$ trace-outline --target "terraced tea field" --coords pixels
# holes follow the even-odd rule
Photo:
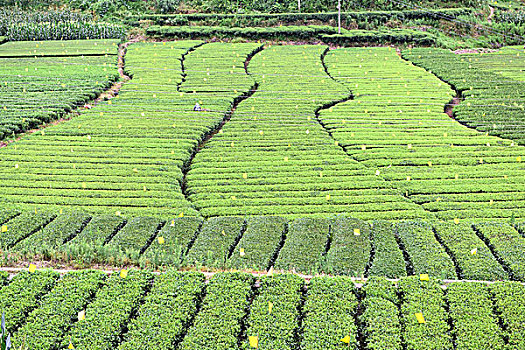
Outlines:
[[[114,40],[23,42],[0,44],[0,228],[1,265],[24,270],[11,276],[0,271],[0,310],[6,314],[6,325],[16,349],[297,349],[524,349],[525,215],[523,55],[519,47],[509,47],[493,52],[463,53],[431,48],[396,49],[387,47],[331,48],[321,45],[272,45],[265,43],[204,42],[200,40],[120,43]],[[71,271],[66,269],[102,265],[116,273],[91,270]],[[58,271],[34,269],[42,266],[65,267],[62,276]]]

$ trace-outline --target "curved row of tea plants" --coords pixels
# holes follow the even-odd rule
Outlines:
[[[405,198],[381,179],[374,175],[374,170],[368,169],[349,157],[330,137],[317,120],[317,111],[349,98],[349,91],[326,75],[321,59],[327,47],[319,46],[271,46],[260,52],[251,59],[247,68],[258,89],[247,99],[241,102],[219,132],[203,145],[191,163],[186,179],[188,198],[204,217],[232,215],[286,215],[292,217],[346,213],[361,219],[395,219],[428,217],[429,215]],[[229,94],[221,79],[211,80],[215,74],[228,80],[229,71],[215,71],[208,65],[216,53],[210,52],[211,46],[205,45],[194,52],[200,56],[187,55],[185,62],[193,67],[188,73],[188,78],[180,88],[184,90],[200,90],[206,88],[217,92],[218,97]],[[202,99],[205,105],[215,101]]]
[[[523,94],[525,87],[525,75],[522,70],[525,63],[525,51],[520,47],[507,47],[497,52],[457,54],[446,50],[434,49],[414,49],[403,52],[403,56],[419,66],[431,71],[443,80],[454,86],[464,100],[460,105],[454,108],[454,118],[463,124],[489,134],[511,139],[521,145],[525,145],[525,98]]]
[[[392,48],[350,48],[330,51],[325,59],[328,73],[353,90],[354,100],[338,104],[329,110],[321,111],[320,118],[335,140],[339,142],[348,154],[399,190],[409,199],[444,220],[460,219],[484,221],[505,218],[525,218],[523,165],[522,159],[525,155],[525,149],[509,140],[487,135],[466,127],[444,114],[442,109],[453,98],[454,93],[449,86],[424,70],[400,59]]]
[[[117,41],[107,41],[91,40],[86,41],[67,43],[59,42],[31,42],[9,43],[0,46],[0,140],[53,121],[65,115],[86,102],[95,98],[111,86],[113,82],[119,79],[116,69],[117,59]],[[81,55],[88,55],[91,57],[76,57]]]

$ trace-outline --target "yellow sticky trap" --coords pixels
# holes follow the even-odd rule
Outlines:
[[[361,148],[362,150],[366,150],[366,145],[362,145]]]
[[[380,175],[380,170],[376,170],[375,175],[378,176]]]
[[[477,253],[477,248],[473,248],[475,249],[472,249],[470,253],[472,254],[470,255],[476,255]]]
[[[170,226],[173,227],[175,226],[175,220],[172,220]]]
[[[8,231],[8,227],[6,225],[2,225],[1,229],[1,233],[4,233]]]
[[[158,237],[158,239],[157,239],[159,244],[161,244],[161,245],[165,243],[165,241],[164,237]]]
[[[354,235],[359,236],[361,233],[359,228],[354,228],[353,233],[354,231]]]
[[[86,189],[87,186],[85,182],[82,182],[82,188],[85,189]]]
[[[74,349],[74,347],[72,343],[70,341],[68,348],[69,349]]]
[[[247,179],[248,176],[247,173],[243,173],[243,178],[246,179]]]
[[[234,142],[232,140],[231,145],[231,147],[234,147]]]
[[[494,201],[492,198],[489,203],[491,205],[495,204],[494,203]]]
[[[124,269],[120,271],[120,277],[122,278],[126,278],[128,275],[128,270]]]
[[[459,219],[458,218],[454,218],[454,222],[455,224],[459,224]]]
[[[121,212],[120,211],[116,211],[115,214],[116,216],[120,216],[121,214]]]
[[[62,208],[59,210],[59,214],[62,214],[63,213],[63,209]]]
[[[179,217],[184,217],[184,213],[182,211],[179,215]]]
[[[227,236],[226,235],[224,228],[221,233],[223,236]]]
[[[284,157],[284,161],[287,162],[288,162],[289,157],[288,159],[288,157]]]
[[[415,313],[415,316],[418,322],[418,323],[423,324],[421,323],[426,323],[425,319],[422,313]]]
[[[327,194],[326,196],[326,200],[330,200],[331,198],[330,194]]]
[[[420,274],[420,280],[423,281],[429,281],[429,275],[427,274]]]
[[[86,316],[85,318],[85,310],[83,310],[79,312],[78,315],[78,321],[80,321],[85,320]]]
[[[351,337],[348,335],[345,336],[345,337],[341,339],[341,343],[342,342],[346,344],[349,344],[351,340]]]
[[[273,309],[273,303],[269,301],[268,304],[268,308],[269,314],[271,314]]]
[[[407,176],[406,180],[409,181],[411,181],[411,177],[409,176]]]
[[[254,348],[258,348],[258,336],[249,336],[249,341],[250,347]]]
[[[429,168],[430,167],[432,167],[432,163],[430,160],[428,163]]]
[[[28,270],[30,273],[34,273],[36,270],[36,265],[34,264],[30,264]]]
[[[240,255],[242,257],[246,256],[245,255],[245,249],[244,248],[240,248],[239,256]]]
[[[521,162],[522,161],[522,157],[520,156],[519,156],[516,158],[517,162]]]

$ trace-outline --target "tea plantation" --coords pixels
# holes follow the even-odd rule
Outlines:
[[[203,39],[193,25],[195,40],[107,39],[33,41],[10,41],[0,45],[0,255],[0,307],[14,349],[345,349],[525,349],[525,73],[525,51],[521,46],[457,51],[433,47],[338,47],[317,43]],[[87,21],[85,27],[112,30]],[[174,34],[178,27],[159,28]]]

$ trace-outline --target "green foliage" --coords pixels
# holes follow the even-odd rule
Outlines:
[[[36,40],[64,40],[87,39],[99,39],[120,38],[125,35],[125,28],[119,25],[108,23],[100,23],[94,22],[91,16],[66,10],[54,11],[36,11],[30,10],[26,11],[18,9],[4,8],[0,10],[0,35],[5,36],[7,40],[11,41]]]
[[[35,212],[25,212],[11,220],[6,225],[8,230],[0,236],[0,246],[4,249],[11,248],[24,239],[41,230],[57,216],[53,213]]]
[[[505,329],[505,335],[508,340],[508,347],[511,348],[519,349],[523,347],[523,341],[525,333],[525,286],[516,282],[498,282],[489,286],[492,294],[492,298],[495,305],[495,311],[501,320],[503,328]]]
[[[171,270],[155,278],[152,290],[148,294],[139,309],[137,318],[133,319],[128,326],[129,330],[126,334],[123,341],[117,349],[121,350],[155,349],[164,350],[171,349],[182,340],[187,328],[198,311],[197,307],[201,299],[204,287],[204,275],[196,272],[178,272]]]
[[[139,307],[153,278],[152,274],[147,272],[136,270],[131,270],[125,278],[122,278],[119,273],[114,273],[108,278],[105,286],[98,290],[93,301],[85,308],[85,320],[79,321],[73,324],[64,338],[60,346],[64,348],[68,347],[70,341],[75,348],[82,349],[94,348],[102,350],[115,349],[121,338],[121,333],[131,316]]]
[[[116,41],[94,41],[73,41],[66,44],[60,41],[38,42],[11,42],[0,46],[0,77],[5,80],[0,88],[0,93],[5,100],[0,111],[0,139],[9,137],[60,118],[82,104],[97,97],[118,79],[115,59],[117,52]],[[10,167],[24,167],[22,160],[17,159],[17,152],[13,152],[9,157],[3,157],[3,161],[12,161]],[[19,198],[19,192],[9,192],[5,187],[3,201],[15,194]],[[30,190],[26,190],[25,195],[35,195]],[[62,58],[58,61],[56,57],[62,55],[71,56]],[[95,57],[80,57],[86,55]],[[11,150],[4,152],[9,154]]]
[[[359,277],[364,275],[370,260],[371,247],[370,240],[370,228],[368,224],[362,221],[349,218],[337,218],[331,225],[331,245],[326,257],[326,267],[324,270],[329,273]]]
[[[82,270],[68,273],[60,279],[49,293],[43,297],[37,308],[30,313],[25,320],[25,325],[15,333],[13,339],[14,348],[18,349],[26,347],[29,349],[42,350],[49,350],[58,348],[65,334],[71,325],[72,320],[77,319],[79,312],[83,310],[104,282],[106,275],[102,271],[88,270]]]
[[[454,283],[447,286],[446,296],[449,307],[449,314],[454,326],[453,334],[456,340],[456,345],[457,349],[505,349],[505,343],[502,336],[502,331],[499,326],[497,317],[493,313],[493,307],[491,295],[486,285],[477,283]]]
[[[148,245],[155,239],[156,234],[161,228],[166,223],[155,218],[141,217],[137,217],[128,221],[126,225],[111,239],[107,245],[107,248],[131,258],[134,260],[147,249]]]
[[[455,261],[459,267],[461,272],[461,276],[457,276],[462,279],[473,280],[492,280],[507,279],[508,275],[492,254],[490,250],[484,243],[475,233],[470,225],[464,224],[441,223],[434,225],[437,235],[453,254]]]
[[[304,280],[296,275],[288,274],[280,274],[273,276],[265,276],[261,277],[259,290],[258,294],[253,301],[250,307],[250,313],[246,321],[246,338],[243,339],[241,349],[250,349],[248,336],[258,336],[259,349],[272,349],[291,350],[296,348],[295,344],[297,333],[299,329],[299,306],[301,303],[302,294],[301,290],[304,285]]]
[[[328,237],[330,228],[328,220],[324,219],[303,218],[295,220],[289,224],[288,233],[284,245],[281,250],[275,264],[275,268],[287,270],[295,270],[299,272],[310,273],[314,273],[320,270],[323,263],[325,250],[328,241]]]
[[[410,259],[411,267],[415,274],[428,274],[436,277],[453,279],[457,278],[453,262],[444,249],[435,238],[432,226],[427,223],[421,222],[405,222],[396,224],[396,230]]]
[[[238,217],[220,217],[209,219],[200,232],[197,237],[185,260],[189,265],[201,265],[217,267],[223,267],[230,251],[235,247],[236,240],[241,235],[244,229],[245,219]]]
[[[8,285],[0,289],[0,312],[5,313],[6,319],[6,328],[9,333],[14,333],[18,328],[24,324],[27,315],[32,311],[39,306],[41,298],[54,286],[59,277],[58,273],[51,270],[45,270],[32,273],[26,271],[18,274],[13,278]],[[16,348],[16,342],[13,342]]]
[[[200,230],[203,223],[199,218],[184,217],[182,218],[177,218],[167,222],[163,229],[158,233],[156,238],[143,254],[142,258],[145,264],[176,266],[180,264],[183,257],[187,252],[191,244]]]
[[[302,325],[301,349],[309,350],[340,349],[342,344],[341,339],[347,336],[350,336],[349,348],[358,348],[357,337],[357,327],[354,319],[358,305],[354,283],[350,279],[342,277],[315,277],[309,281],[306,301],[303,310],[306,316],[303,320]]]
[[[298,25],[307,25],[314,22],[328,25],[337,21],[337,12],[326,12],[322,13],[258,13],[238,14],[204,13],[172,14],[143,14],[131,17],[125,20],[126,24],[137,26],[143,21],[151,21],[157,25],[186,26],[184,25],[201,26],[255,27],[264,27]],[[358,29],[373,29],[385,24],[390,21],[404,21],[419,20],[425,23],[435,21],[437,17],[446,16],[453,19],[460,15],[472,13],[472,9],[461,8],[459,9],[417,10],[389,11],[373,11],[343,12],[341,16],[342,26],[346,28],[357,25]]]
[[[448,321],[448,316],[445,307],[444,295],[439,281],[434,279],[427,281],[420,281],[419,276],[413,276],[399,281],[399,290],[401,294],[401,320],[404,327],[404,338],[407,350],[426,349],[449,349],[453,348],[452,338]],[[419,323],[416,318],[415,313],[421,313],[426,323]]]
[[[262,270],[269,268],[273,258],[286,232],[287,219],[281,217],[263,216],[258,217],[251,217],[247,218],[247,226],[243,235],[234,250],[230,258],[229,263],[232,267],[239,268]]]
[[[178,349],[185,350],[195,350],[212,349],[216,350],[237,349],[238,339],[241,332],[243,320],[250,304],[249,301],[252,297],[252,287],[255,280],[252,275],[240,273],[219,273],[212,277],[206,287],[206,294],[203,300],[200,310]]]
[[[91,219],[91,217],[81,212],[71,212],[59,216],[48,225],[44,229],[33,234],[13,247],[13,251],[20,251],[25,253],[30,252],[40,252],[45,254],[61,246],[67,241],[78,234]]]
[[[520,93],[525,86],[525,79],[520,76],[520,70],[523,65],[523,57],[518,50],[511,48],[499,52],[489,53],[455,54],[449,51],[437,49],[415,49],[406,51],[402,54],[415,64],[431,71],[439,77],[454,86],[464,100],[460,105],[454,108],[454,118],[465,125],[490,134],[512,139],[521,144],[525,144],[524,135],[521,125],[525,119],[524,106],[525,100]],[[515,161],[517,157],[513,157],[508,162]],[[508,28],[502,28],[503,31],[509,31]],[[505,69],[500,69],[505,62]]]
[[[491,247],[497,256],[510,270],[511,277],[522,281],[525,280],[525,257],[523,253],[525,250],[525,238],[516,230],[510,225],[502,223],[480,223],[474,225],[474,227],[480,237],[485,240],[488,246]]]
[[[364,325],[364,332],[365,342],[368,349],[381,350],[399,350],[403,349],[402,340],[403,331],[399,317],[399,299],[397,295],[397,290],[393,283],[383,278],[370,277],[362,288],[366,296],[363,301],[364,311],[359,318],[360,322]]]
[[[406,276],[406,266],[402,251],[400,249],[397,243],[393,226],[390,222],[380,221],[376,221],[372,223],[372,228],[370,231],[374,255],[369,271],[369,276],[384,276],[390,278],[397,278],[402,276]]]

